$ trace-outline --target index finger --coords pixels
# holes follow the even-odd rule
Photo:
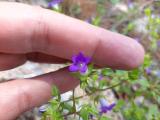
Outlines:
[[[0,30],[0,52],[9,53],[21,53],[39,52],[59,57],[61,58],[70,59],[72,55],[82,52],[91,57],[94,63],[101,66],[106,66],[114,68],[123,69],[129,69],[134,68],[138,66],[142,63],[144,55],[144,51],[142,46],[131,38],[115,33],[106,30],[101,28],[96,27],[81,21],[52,11],[36,7],[32,7],[27,5],[14,3],[0,3],[0,24],[3,29]]]

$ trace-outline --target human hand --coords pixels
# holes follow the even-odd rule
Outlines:
[[[144,51],[141,45],[132,39],[128,37],[99,28],[78,20],[59,14],[55,12],[44,9],[37,7],[32,7],[27,5],[15,3],[10,3],[0,2],[0,27],[1,25],[0,34],[0,70],[8,70],[16,67],[24,63],[28,60],[37,62],[54,63],[64,63],[69,60],[70,60],[71,56],[81,52],[85,53],[85,55],[92,57],[92,61],[97,65],[101,67],[105,66],[118,69],[132,69],[138,66],[142,63],[144,55]],[[62,93],[74,88],[78,84],[78,80],[70,76],[68,71],[65,69],[63,69],[58,71],[28,79],[24,79],[14,80],[0,84],[0,120],[12,120],[14,119],[23,112],[33,107],[38,106],[46,102],[51,96],[51,88],[54,83],[60,89]]]

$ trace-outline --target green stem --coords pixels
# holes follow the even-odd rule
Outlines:
[[[97,89],[96,87],[96,91],[106,91],[106,90],[114,88],[124,83],[125,81],[124,80],[112,86],[102,89]]]
[[[75,94],[75,89],[73,89],[72,93],[73,93],[72,97],[73,103],[73,112],[76,113],[76,107]],[[77,114],[74,114],[74,119],[76,115]]]
[[[65,117],[75,114],[73,115],[79,115],[79,112],[73,112],[63,115]]]
[[[99,92],[106,91],[106,90],[114,88],[124,83],[126,81],[124,80],[112,86],[108,87],[104,89],[98,89],[95,91],[89,94],[87,94],[77,97],[76,97],[73,98],[73,97],[70,99],[63,102],[68,102],[73,100],[73,104],[75,101],[75,100],[80,99],[87,96],[95,94],[97,92]]]

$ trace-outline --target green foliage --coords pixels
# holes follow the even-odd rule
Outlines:
[[[136,105],[136,104],[132,102],[130,106],[123,111],[123,114],[126,120],[142,120],[146,119],[146,113],[145,115],[146,111],[146,110],[141,107]]]
[[[101,120],[111,120],[111,119],[105,116],[101,116],[100,119]]]
[[[135,24],[130,22],[127,26],[127,28],[126,26],[123,30],[123,34],[126,35],[130,32],[135,28]]]
[[[140,73],[139,69],[135,69],[133,70],[128,73],[129,79],[130,80],[135,80],[139,79]]]
[[[92,24],[96,26],[99,26],[101,22],[101,19],[98,15],[96,18],[95,16],[92,20]]]
[[[120,0],[111,0],[110,1],[112,4],[116,4],[120,2]]]
[[[73,107],[70,103],[64,102],[61,103],[61,104],[63,108],[64,109],[68,111],[68,113],[73,113],[74,112]]]
[[[58,12],[62,13],[62,6],[61,5],[57,5],[53,7],[52,10]]]
[[[62,110],[61,109],[63,108],[60,107],[60,103],[55,100],[51,100],[50,103],[50,108],[49,106],[45,113],[43,113],[43,115],[42,120],[48,120],[46,119],[55,120],[64,120],[62,114]]]
[[[154,65],[154,60],[153,51],[157,50],[157,42],[160,38],[160,18],[153,15],[154,11],[148,6],[144,11],[145,16],[147,16],[148,22],[147,27],[146,25],[146,30],[148,30],[148,37],[151,41],[150,47],[145,56],[144,62],[142,66],[136,69],[130,71],[118,70],[113,70],[109,68],[103,68],[99,69],[95,68],[93,64],[89,64],[87,74],[73,73],[72,75],[78,78],[80,82],[80,86],[84,92],[84,96],[75,97],[73,93],[73,97],[66,101],[61,101],[61,96],[59,90],[54,86],[52,89],[52,94],[55,98],[49,101],[50,106],[44,114],[43,112],[42,120],[62,120],[66,117],[72,115],[76,120],[76,116],[83,120],[91,120],[90,116],[92,115],[98,120],[110,120],[113,118],[108,117],[106,112],[106,115],[99,115],[99,99],[108,97],[103,93],[109,89],[114,92],[117,101],[116,106],[113,111],[115,114],[118,112],[122,114],[125,120],[160,120],[159,108],[160,102],[160,84],[159,79],[152,74],[148,75],[145,70],[150,67]],[[108,2],[112,5],[118,4],[122,0],[108,0],[110,1],[102,0],[97,0],[97,13],[93,15],[92,20],[92,24],[99,27],[102,22],[103,16],[107,15],[107,19],[111,19],[116,22],[111,29],[113,28],[117,31],[121,31],[122,34],[129,35],[134,32],[136,26],[133,21],[138,15],[142,16],[139,8],[135,3],[133,8],[129,8],[128,13],[124,13],[118,12],[113,14],[111,13],[106,13],[107,9],[103,6],[109,3]],[[68,10],[71,12],[71,16],[76,16],[80,14],[81,10],[80,6],[73,6]],[[81,99],[87,96],[89,100],[85,101],[86,102],[81,105],[79,107],[79,101],[80,103]],[[135,102],[135,99],[139,97],[144,98],[143,101]],[[157,67],[153,67],[153,73],[156,73]],[[126,26],[121,28],[117,27],[122,25]],[[78,106],[78,108],[78,109],[74,106]],[[154,7],[151,8],[154,9]]]
[[[102,68],[101,74],[104,76],[112,76],[114,74],[113,70],[112,70],[108,68],[104,68],[103,70]]]
[[[148,54],[146,54],[144,60],[143,67],[146,68],[150,66],[152,61],[151,60],[151,56]]]
[[[146,16],[148,17],[148,21],[147,28],[149,31],[149,32],[151,39],[151,46],[153,50],[156,50],[157,48],[157,40],[159,40],[160,38],[159,31],[160,33],[160,18],[156,17],[153,17],[152,12],[150,8],[146,8],[144,11]]]
[[[160,118],[159,110],[158,109],[157,105],[150,105],[148,109],[147,120],[159,120]]]
[[[96,115],[94,116],[98,115],[98,112],[96,108],[90,105],[83,105],[80,111],[80,116],[81,116],[83,120],[89,120],[89,116],[92,115]]]
[[[56,86],[53,86],[52,89],[51,93],[53,97],[54,96],[59,102],[61,98],[59,90]]]
[[[144,11],[146,16],[151,17],[151,9],[150,8],[146,8]]]

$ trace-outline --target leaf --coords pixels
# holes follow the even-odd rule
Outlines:
[[[146,54],[144,59],[144,63],[143,64],[144,68],[149,67],[151,64],[151,56],[148,54]]]
[[[126,108],[125,109],[123,112],[124,118],[127,120],[147,120],[145,119],[146,117],[145,118],[146,114],[145,115],[146,112],[144,108],[140,107],[133,102],[132,102],[130,107]]]
[[[112,4],[116,4],[120,2],[120,0],[111,0],[110,1]]]
[[[61,116],[62,110],[58,109],[61,107],[59,107],[60,103],[55,100],[51,100],[50,102],[50,106],[48,108],[45,113],[44,113],[42,118],[44,119],[42,120],[49,120],[47,119],[52,120],[64,120],[62,114]]]
[[[52,89],[52,96],[58,96],[59,92],[58,88],[55,86],[53,86]]]
[[[59,102],[54,99],[53,99],[49,101],[50,105],[51,106],[47,108],[52,108],[52,110],[57,110],[59,108],[60,104],[60,102]]]
[[[83,120],[89,120],[89,113],[86,108],[82,107],[84,108],[81,108],[80,115],[81,116]]]
[[[57,97],[58,100],[60,101],[61,98],[60,93],[57,87],[55,85],[54,87],[53,85],[52,90],[51,92],[52,96]]]
[[[52,10],[60,13],[62,12],[62,7],[59,5],[57,5],[53,7]]]
[[[106,0],[97,0],[97,3],[100,4],[105,4]]]
[[[97,7],[97,12],[98,12],[100,16],[103,16],[106,12],[106,8],[105,10],[104,5],[105,3],[101,4],[98,4]],[[100,20],[98,26],[100,25],[101,19],[100,17]]]
[[[150,17],[151,15],[151,9],[150,8],[146,8],[144,11],[146,16]]]
[[[121,110],[122,106],[123,108],[125,104],[125,101],[121,99],[119,100],[118,101],[116,104],[115,109],[116,110],[118,111]]]
[[[96,26],[99,26],[101,22],[101,18],[98,16],[92,19],[92,24]]]
[[[84,75],[80,76],[80,81],[84,82],[88,82],[87,81],[88,76],[82,76]]]
[[[160,105],[160,96],[157,96],[157,101]]]
[[[156,18],[156,23],[159,24],[160,24],[160,18]]]
[[[113,75],[114,72],[112,72],[114,71],[108,68],[105,68],[101,70],[101,74],[104,76],[109,76]]]
[[[139,83],[141,86],[142,91],[143,90],[147,90],[147,89],[150,85],[148,81],[149,80],[143,79],[140,80],[136,82]]]
[[[100,80],[99,83],[99,88],[101,88],[106,87],[108,82],[106,81],[108,80]]]
[[[135,80],[139,78],[140,73],[139,69],[135,69],[129,72],[128,73],[129,79],[131,80]]]
[[[69,110],[67,111],[70,113],[74,112],[73,111],[73,106],[68,103],[64,102],[62,104],[63,109]]]
[[[88,65],[88,72],[89,74],[92,73],[92,72],[94,68],[94,64],[92,63]]]
[[[148,120],[151,120],[159,114],[159,111],[157,105],[150,105],[148,109],[149,109],[147,116]]]
[[[127,80],[128,78],[128,71],[120,70],[116,70],[115,75],[118,79],[119,80]]]
[[[80,88],[85,89],[87,86],[88,85],[87,82],[80,82]]]
[[[93,74],[95,75],[92,75],[92,80],[94,81],[98,80],[99,76],[97,74]]]
[[[89,120],[89,115],[93,114],[91,115],[97,115],[98,113],[97,109],[94,107],[90,105],[83,105],[80,111],[80,116],[81,116],[83,120]]]
[[[105,116],[103,116],[99,119],[102,120],[111,120],[111,119]]]
[[[123,30],[123,34],[126,35],[130,32],[135,28],[135,24],[133,23],[129,23],[127,27]]]

